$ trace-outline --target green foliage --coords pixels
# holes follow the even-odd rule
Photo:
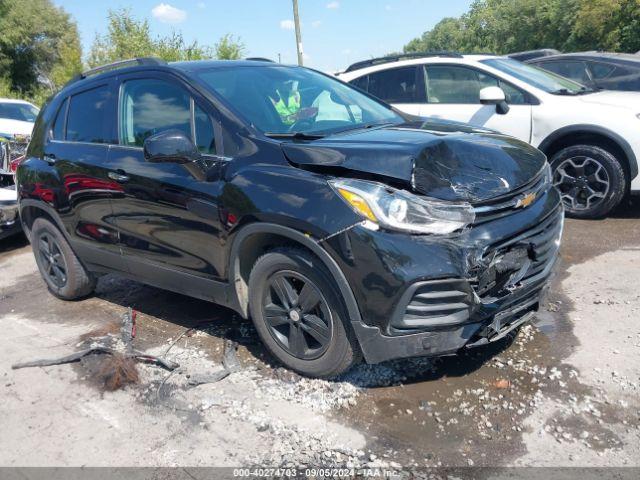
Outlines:
[[[245,52],[245,46],[238,37],[237,40],[232,34],[226,34],[214,45],[216,59],[225,60],[234,60],[242,58]]]
[[[45,98],[62,85],[72,76],[81,70],[81,49],[76,25],[62,8],[56,6],[49,0],[0,0],[0,95],[31,100],[40,105]]]
[[[196,41],[189,43],[185,41],[181,33],[175,32],[167,36],[152,37],[148,20],[137,20],[128,9],[109,10],[108,19],[109,26],[107,34],[103,36],[96,36],[88,56],[88,64],[92,67],[124,59],[153,56],[169,61],[197,60],[214,58],[229,59],[240,58],[244,51],[244,45],[237,39],[230,35],[223,36],[214,48],[200,44]]]
[[[404,47],[405,52],[442,50],[459,51],[467,53],[480,52],[493,52],[499,54],[541,48],[556,48],[563,51],[599,50],[635,52],[640,49],[640,0],[475,0],[468,11],[459,18],[445,18],[420,37],[412,40]]]

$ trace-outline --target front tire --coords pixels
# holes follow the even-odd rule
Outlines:
[[[249,282],[249,306],[253,322],[263,342],[274,356],[287,367],[305,376],[324,378],[334,377],[348,370],[358,359],[358,348],[350,326],[346,321],[343,304],[329,273],[317,259],[304,251],[292,248],[284,248],[265,254],[257,260],[251,272]]]
[[[51,293],[62,300],[75,300],[86,296],[94,291],[96,283],[95,279],[83,266],[58,228],[51,222],[44,218],[37,218],[32,225],[30,238],[37,265],[42,277]]]
[[[564,149],[556,153],[551,160],[551,166],[553,170],[553,182],[561,194],[567,216],[584,219],[593,219],[605,216],[620,203],[626,193],[626,182],[625,173],[621,163],[615,156],[608,151],[600,147],[591,145],[576,145]]]

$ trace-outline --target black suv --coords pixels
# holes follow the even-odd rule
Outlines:
[[[148,284],[225,305],[252,320],[264,344],[285,365],[308,376],[331,377],[348,369],[361,355],[371,363],[402,357],[446,354],[499,339],[533,316],[557,255],[564,215],[558,192],[550,186],[550,170],[543,154],[519,140],[460,124],[434,123],[402,114],[356,88],[314,70],[257,61],[207,61],[166,64],[155,59],[138,59],[82,74],[51,99],[39,115],[26,158],[17,173],[21,219],[31,241],[39,269],[51,292],[64,300],[90,295],[100,274],[115,272]]]

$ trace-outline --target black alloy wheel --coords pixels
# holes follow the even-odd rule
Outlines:
[[[43,267],[42,274],[46,276],[49,281],[59,288],[65,287],[67,280],[67,267],[65,259],[60,246],[52,235],[45,231],[39,235],[37,242],[39,256]]]
[[[278,271],[268,278],[262,301],[266,323],[273,338],[284,350],[294,357],[304,360],[313,360],[323,355],[329,347],[332,337],[332,320],[331,311],[327,302],[317,285],[307,277],[297,272],[291,271]]]

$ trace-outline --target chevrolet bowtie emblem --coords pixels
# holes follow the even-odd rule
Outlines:
[[[525,208],[532,204],[535,200],[537,196],[536,192],[532,192],[526,194],[518,200],[516,204],[516,208]]]

